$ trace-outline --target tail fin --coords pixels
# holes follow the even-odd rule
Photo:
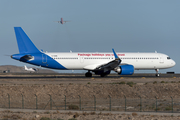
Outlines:
[[[24,64],[25,70],[27,70],[26,64],[25,66]]]
[[[19,53],[40,53],[40,52],[29,38],[26,34],[21,27],[14,27],[15,32],[18,45],[19,51]]]

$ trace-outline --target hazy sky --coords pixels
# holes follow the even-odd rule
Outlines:
[[[69,52],[70,50],[74,52],[112,52],[113,47],[117,52],[155,52],[155,51],[169,55],[172,59],[176,61],[176,66],[170,69],[162,70],[159,72],[175,71],[176,73],[180,73],[180,63],[179,65],[180,57],[180,17],[179,13],[180,9],[180,0],[28,0],[0,0],[0,56],[1,58],[0,65],[13,65],[22,66],[26,64],[15,60],[5,55],[10,55],[18,53],[18,49],[13,27],[21,26],[30,38],[39,49],[50,52]],[[53,21],[59,21],[62,16],[64,20],[72,21],[62,25]]]

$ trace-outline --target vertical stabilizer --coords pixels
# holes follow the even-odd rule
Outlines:
[[[19,50],[19,53],[40,53],[40,52],[29,38],[26,34],[21,27],[14,27],[15,32],[18,46]]]
[[[24,64],[25,70],[27,70],[26,64],[25,66]]]

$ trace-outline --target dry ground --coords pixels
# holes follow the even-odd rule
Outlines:
[[[166,100],[167,99],[171,100],[171,97],[176,100],[180,99],[180,78],[172,76],[167,78],[163,77],[158,78],[154,77],[116,77],[118,76],[112,77],[103,78],[97,77],[89,78],[85,78],[82,76],[67,75],[69,76],[56,75],[50,76],[46,75],[42,76],[42,78],[37,75],[10,75],[2,74],[0,77],[0,106],[8,108],[8,94],[10,95],[11,101],[11,107],[18,108],[22,108],[22,95],[24,100],[24,107],[35,109],[35,93],[38,97],[39,107],[41,107],[40,102],[45,103],[41,106],[46,105],[49,100],[51,96],[54,101],[56,101],[56,99],[64,101],[65,94],[68,101],[74,99],[79,100],[79,94],[82,100],[85,99],[89,99],[93,101],[95,95],[97,100],[100,99],[104,99],[109,100],[109,94],[112,99],[124,99],[124,95],[128,99],[139,99],[140,97],[143,99],[151,99],[155,100],[156,96],[158,100],[162,99]],[[91,113],[87,114],[79,113],[75,118],[78,120],[90,119],[99,120],[106,120],[113,119],[111,120],[126,119],[132,119],[134,120],[145,119],[149,120],[154,119],[161,120],[168,119],[180,119],[178,116],[172,116],[150,115],[139,115],[135,113],[130,115],[124,114],[104,114],[96,113]],[[19,117],[16,119],[33,120],[38,120],[43,117],[47,117],[57,119],[62,119],[67,120],[73,117],[76,113],[62,113],[58,112],[50,113],[40,113],[35,111],[33,112],[23,112],[15,113],[17,112],[6,111],[0,112],[0,118],[12,118]],[[178,108],[176,108],[176,112],[178,112]],[[47,108],[49,110],[49,104]],[[170,101],[168,104],[171,105]],[[179,103],[175,105],[179,105],[180,108]],[[131,82],[131,84],[128,83]]]
[[[82,113],[74,112],[70,112],[62,113],[59,111],[51,112],[47,111],[43,112],[39,112],[35,111],[31,112],[19,112],[21,111],[14,112],[8,110],[0,112],[0,118],[7,120],[7,119],[10,120],[10,119],[12,120],[16,119],[14,120],[179,120],[180,118],[180,116],[166,115],[150,115],[152,114],[146,115],[142,115],[134,112],[134,113],[127,114],[123,113],[118,114],[104,113],[98,112],[100,113],[90,112],[80,112]]]

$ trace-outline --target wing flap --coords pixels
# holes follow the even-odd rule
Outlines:
[[[101,63],[99,64],[93,64],[85,66],[83,69],[88,70],[95,70],[101,66],[107,63]]]

